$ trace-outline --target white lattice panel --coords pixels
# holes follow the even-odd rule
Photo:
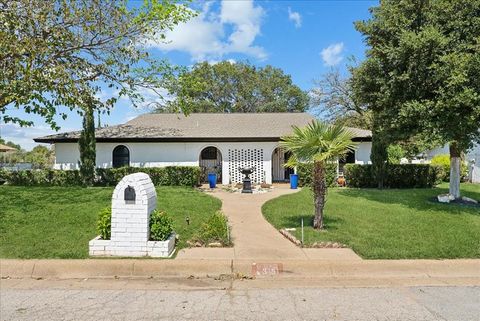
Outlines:
[[[254,183],[260,183],[264,180],[263,157],[263,149],[228,149],[229,157],[229,170],[230,178],[232,183],[237,183],[242,182],[244,176],[239,169],[245,167],[255,167],[255,171],[250,175],[250,177]]]

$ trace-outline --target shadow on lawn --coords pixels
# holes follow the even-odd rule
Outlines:
[[[381,190],[377,189],[340,189],[338,194],[344,197],[364,198],[364,199],[384,204],[398,204],[417,210],[439,210],[446,211],[452,214],[467,214],[480,215],[480,211],[478,207],[458,204],[441,204],[434,201],[437,195],[441,194],[448,193],[448,188],[438,187],[437,188],[423,189],[385,189]],[[480,200],[480,193],[462,190],[462,195],[478,200]]]
[[[286,217],[283,221],[286,227],[290,227],[301,228],[301,220],[303,217],[304,223],[304,227],[313,227],[314,214],[309,215],[305,214],[301,215],[290,216]],[[324,215],[324,225],[325,229],[332,230],[338,230],[339,226],[343,224],[344,220],[340,218],[336,217],[330,217],[327,212],[325,217]]]

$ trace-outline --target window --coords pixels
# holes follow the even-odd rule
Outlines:
[[[201,153],[201,159],[206,160],[216,160],[217,158],[217,148],[215,147],[208,147],[204,149],[203,149]]]
[[[113,154],[113,159],[112,164],[114,168],[124,167],[125,166],[129,166],[130,164],[130,157],[128,147],[121,145],[114,147]]]

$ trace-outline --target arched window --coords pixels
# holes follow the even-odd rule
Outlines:
[[[207,147],[203,149],[201,153],[201,158],[204,160],[216,160],[217,158],[217,148],[215,147]]]
[[[113,155],[112,166],[115,168],[123,167],[125,166],[129,166],[130,164],[130,158],[129,151],[127,147],[123,145],[120,145],[115,147],[113,151]]]

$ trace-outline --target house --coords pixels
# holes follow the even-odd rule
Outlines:
[[[240,167],[251,166],[256,169],[250,178],[257,183],[289,180],[289,170],[283,166],[289,156],[279,148],[280,137],[291,133],[293,125],[303,127],[315,119],[307,113],[213,114],[203,114],[199,113],[187,116],[176,114],[144,114],[122,125],[100,128],[96,130],[96,166],[103,168],[127,166],[144,167],[185,166],[200,166],[205,173],[217,172],[219,181],[225,184],[241,182],[243,175],[239,172]],[[79,157],[78,142],[80,131],[52,135],[34,139],[38,142],[55,144],[55,169],[78,169]],[[370,162],[371,132],[367,130],[352,129],[359,144],[356,151],[348,155],[347,162],[364,164]]]
[[[17,151],[17,149],[10,146],[5,145],[1,144],[0,145],[0,153],[8,153]]]

